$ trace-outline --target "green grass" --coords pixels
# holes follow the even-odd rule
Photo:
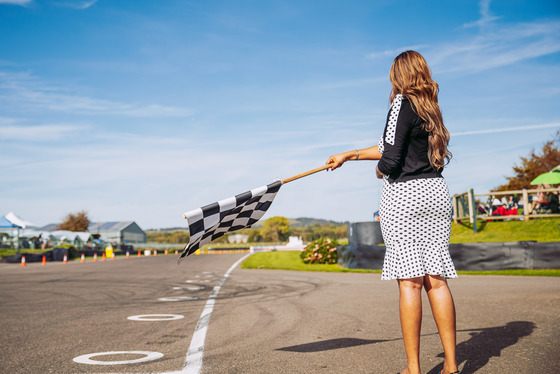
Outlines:
[[[380,273],[382,270],[358,269],[351,269],[343,268],[335,264],[330,265],[324,264],[304,264],[300,257],[300,251],[269,251],[255,253],[242,263],[242,268],[249,269],[268,269],[285,270],[308,271],[331,272],[345,272],[368,273]]]
[[[471,224],[452,224],[451,243],[496,242],[505,242],[528,241],[534,240],[542,242],[555,242],[560,241],[560,232],[559,228],[560,218],[541,218],[528,221],[496,221],[490,222],[478,221],[478,233],[474,235]],[[274,252],[260,252],[251,256],[242,264],[242,268],[251,269],[276,269],[302,271],[343,272],[379,273],[382,270],[354,269],[348,269],[335,265],[305,264],[300,260],[300,251],[276,251]],[[458,274],[469,275],[507,275],[530,276],[560,276],[560,269],[544,269],[540,270],[522,269],[514,270],[484,271],[459,271]]]
[[[527,221],[494,221],[490,222],[482,221],[477,221],[477,229],[478,233],[474,234],[470,223],[452,224],[451,238],[449,242],[454,243],[495,242],[505,242],[528,241],[535,240],[541,242],[556,242],[560,241],[560,229],[559,231],[560,218],[540,218]]]
[[[17,253],[16,249],[2,248],[0,250],[0,258],[6,256],[14,255],[17,254]],[[48,250],[46,249],[20,249],[20,253],[33,253],[40,254]]]
[[[281,270],[304,271],[335,272],[370,273],[381,273],[381,269],[349,269],[334,265],[310,264],[304,264],[300,257],[300,251],[269,251],[255,253],[242,263],[241,267],[245,269],[270,269]],[[538,270],[524,269],[513,269],[511,270],[481,271],[457,271],[462,275],[492,275],[515,276],[552,276],[556,277],[560,276],[560,269],[542,269]]]

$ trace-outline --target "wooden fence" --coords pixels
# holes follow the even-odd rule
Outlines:
[[[452,195],[453,207],[453,219],[455,223],[468,219],[473,226],[473,231],[477,233],[476,224],[476,220],[492,220],[515,219],[522,219],[526,221],[532,218],[551,217],[560,217],[559,213],[553,213],[541,210],[536,211],[532,211],[531,203],[529,203],[529,196],[536,195],[541,192],[547,193],[558,192],[560,195],[560,188],[549,188],[543,189],[526,190],[528,189],[509,191],[494,191],[487,193],[474,194],[473,188],[464,193]],[[499,198],[503,196],[511,196],[522,196],[523,205],[522,212],[520,208],[517,215],[492,215],[492,211],[486,208],[486,206],[491,206],[494,198]],[[480,210],[480,201],[482,201],[484,207]],[[487,197],[484,201],[483,197]]]

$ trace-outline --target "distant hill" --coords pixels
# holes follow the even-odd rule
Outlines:
[[[329,220],[313,218],[305,217],[301,217],[299,218],[293,219],[289,219],[290,221],[290,225],[293,226],[298,226],[305,227],[317,225],[332,224],[332,225],[341,226],[346,225],[349,223],[347,222],[341,222]]]
[[[184,231],[188,231],[188,227],[186,224],[185,227],[179,227],[163,228],[155,229],[153,228],[145,230],[145,232],[167,232]]]
[[[338,226],[348,225],[348,222],[341,222],[329,220],[315,218],[303,217],[298,218],[289,218],[290,226],[297,227],[307,227],[317,225],[323,225],[328,224]],[[172,228],[168,228],[152,229],[144,230],[147,232],[163,232],[184,231],[188,231],[188,227],[174,227]],[[252,228],[261,228],[265,220],[261,220],[252,226]]]
[[[288,218],[289,222],[290,222],[290,226],[297,227],[307,227],[317,225],[324,225],[328,224],[338,226],[348,225],[348,222],[340,222],[329,220],[315,218],[303,217],[298,218]],[[265,220],[257,222],[252,228],[261,228]]]

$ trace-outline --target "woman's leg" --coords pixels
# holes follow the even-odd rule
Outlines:
[[[401,326],[407,359],[407,370],[402,373],[413,374],[420,374],[419,352],[420,344],[420,335],[422,315],[422,300],[421,295],[423,283],[423,277],[418,278],[404,279],[398,279],[399,291],[399,306]]]
[[[458,370],[456,358],[456,319],[454,301],[450,289],[448,288],[447,281],[443,277],[435,275],[426,275],[424,278],[424,285],[427,292],[435,322],[437,326],[444,351],[445,357],[444,367],[442,373],[445,374],[454,372]]]

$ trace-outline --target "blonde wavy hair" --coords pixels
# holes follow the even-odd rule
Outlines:
[[[392,84],[392,89],[390,97],[390,103],[398,93],[411,101],[413,109],[419,117],[425,121],[424,128],[429,134],[429,160],[432,166],[437,170],[442,169],[447,162],[451,159],[452,155],[448,148],[450,137],[449,132],[444,125],[440,107],[438,103],[438,98],[439,86],[431,77],[431,72],[426,61],[420,53],[413,51],[406,51],[397,56],[393,62],[390,72],[390,80]]]

